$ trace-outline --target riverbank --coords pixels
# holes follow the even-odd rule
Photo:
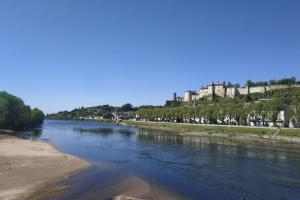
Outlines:
[[[37,195],[31,196],[34,192],[36,194],[41,190],[60,181],[65,179],[78,172],[89,167],[89,163],[73,156],[59,152],[54,146],[48,143],[21,139],[12,136],[0,135],[0,199],[6,200],[23,199],[36,199]]]
[[[273,128],[258,127],[238,126],[217,125],[195,124],[172,123],[164,122],[149,122],[131,121],[127,120],[122,122],[122,124],[142,128],[161,130],[168,130],[178,132],[178,134],[189,135],[194,135],[210,137],[227,137],[237,139],[246,140],[244,139],[251,140],[260,140],[279,141],[296,143],[300,143],[300,129],[282,128],[283,129]]]

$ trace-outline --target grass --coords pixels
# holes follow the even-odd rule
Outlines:
[[[136,127],[146,128],[157,129],[170,130],[189,133],[187,132],[204,132],[213,133],[236,134],[253,134],[261,136],[266,135],[272,135],[276,130],[276,128],[253,127],[239,126],[228,126],[214,125],[192,124],[181,124],[175,123],[153,122],[148,122],[128,121],[124,121],[127,125],[138,126]],[[289,136],[300,137],[300,129],[281,129],[279,133],[278,132],[278,136]]]
[[[282,129],[279,133],[280,136],[287,136],[300,137],[300,129]]]

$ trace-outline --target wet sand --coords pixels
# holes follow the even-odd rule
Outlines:
[[[0,135],[0,199],[3,200],[27,199],[34,193],[45,187],[45,186],[53,184],[65,179],[81,170],[89,167],[89,163],[73,156],[59,152],[54,146],[48,143],[32,141],[9,136]]]
[[[163,200],[182,200],[186,198],[184,198],[174,192],[162,187],[155,184],[152,184],[146,181],[139,177],[132,174],[127,177],[119,182],[120,183],[115,184],[101,192],[113,192],[119,194],[115,196],[114,196],[113,200],[144,200],[148,199]]]

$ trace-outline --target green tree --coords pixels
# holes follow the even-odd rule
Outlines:
[[[281,110],[283,110],[283,106],[284,107],[281,100],[275,99],[268,101],[267,104],[265,106],[265,111],[266,109],[268,113],[268,119],[272,121],[275,126],[278,119],[278,115]]]
[[[230,82],[228,82],[227,85],[227,87],[234,87],[234,85]]]
[[[32,126],[36,126],[42,124],[44,120],[45,116],[43,112],[37,108],[34,108],[31,112],[31,124]]]
[[[247,80],[246,86],[248,87],[252,87],[254,83],[255,82],[250,81],[252,80]]]
[[[134,110],[132,105],[129,103],[127,103],[121,106],[121,111],[128,112],[129,111],[133,111]]]
[[[298,123],[300,123],[300,101],[298,101],[295,105],[295,117]]]
[[[25,105],[23,101],[21,99],[6,92],[0,92],[0,128],[4,129],[21,130],[28,129],[30,128],[31,114],[30,115],[31,110],[29,106]]]

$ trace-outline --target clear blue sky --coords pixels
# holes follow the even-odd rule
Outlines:
[[[0,88],[20,97],[29,105],[40,108],[47,113],[83,106],[104,104],[121,105],[130,101],[133,105],[152,104],[163,104],[169,98],[174,90],[181,94],[188,89],[196,89],[213,81],[229,81],[243,83],[249,79],[256,81],[295,76],[300,80],[300,0],[202,0],[83,0],[25,0],[0,0]]]

